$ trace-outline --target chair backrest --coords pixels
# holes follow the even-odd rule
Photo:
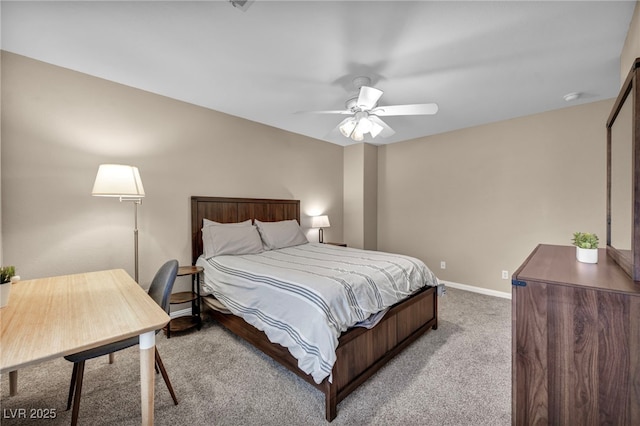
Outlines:
[[[168,261],[162,265],[154,277],[149,288],[148,293],[165,312],[169,313],[169,300],[176,277],[179,265],[176,259]]]

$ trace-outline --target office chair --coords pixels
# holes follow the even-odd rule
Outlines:
[[[85,361],[91,359],[116,352],[139,344],[139,337],[137,336],[131,338],[109,344],[96,348],[63,357],[67,360],[74,363],[69,392],[68,400],[66,409],[69,410],[73,399],[72,426],[77,424],[83,378]],[[158,271],[154,277],[148,291],[149,296],[169,314],[169,300],[177,274],[178,268],[178,260],[169,260]],[[155,351],[155,363],[156,371],[161,373],[165,383],[176,406],[178,402],[156,346]]]

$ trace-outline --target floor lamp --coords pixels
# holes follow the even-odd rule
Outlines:
[[[118,197],[120,202],[127,201],[133,202],[134,208],[134,261],[135,281],[139,283],[138,266],[138,225],[137,223],[138,215],[137,211],[138,205],[142,203],[142,199],[145,195],[139,172],[137,167],[127,165],[109,164],[103,164],[99,166],[92,192],[92,196],[113,197]]]

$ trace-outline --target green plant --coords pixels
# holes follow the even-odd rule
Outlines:
[[[3,283],[10,282],[11,278],[15,275],[15,267],[13,266],[7,266],[5,267],[0,267],[0,283]]]
[[[596,234],[579,232],[575,232],[572,241],[574,245],[580,248],[587,249],[594,249],[598,248],[599,239]]]

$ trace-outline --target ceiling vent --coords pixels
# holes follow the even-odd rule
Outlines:
[[[234,7],[243,11],[243,12],[247,10],[255,0],[229,0],[229,1]]]

